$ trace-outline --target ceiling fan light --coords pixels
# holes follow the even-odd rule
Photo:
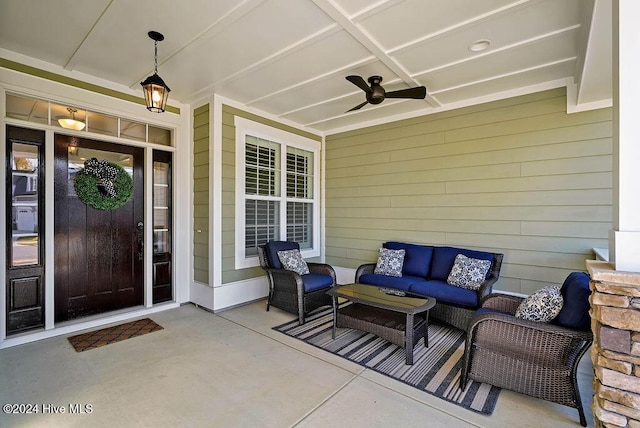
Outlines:
[[[370,76],[368,79],[370,86],[369,87],[361,76],[353,75],[348,75],[346,79],[364,91],[365,95],[366,101],[350,109],[346,113],[357,110],[368,104],[376,105],[381,103],[387,98],[424,99],[427,91],[425,86],[419,86],[387,92],[385,90],[379,83],[384,79],[380,76]]]

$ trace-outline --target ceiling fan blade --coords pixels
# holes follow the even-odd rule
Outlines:
[[[358,105],[347,111],[348,112],[360,109],[361,108],[367,104],[369,102],[367,101],[364,102]]]
[[[351,75],[346,77],[346,79],[364,91],[368,93],[372,92],[372,90],[369,86],[361,76],[353,75]]]
[[[386,93],[386,98],[403,98],[420,99],[424,99],[426,96],[426,87],[422,86],[418,86],[420,87],[416,87],[405,89],[389,92]]]

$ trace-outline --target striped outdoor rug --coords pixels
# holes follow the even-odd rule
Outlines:
[[[325,310],[309,317],[304,325],[298,326],[298,319],[273,328],[276,330],[357,363],[365,367],[390,377],[440,398],[479,413],[489,415],[493,413],[501,389],[494,386],[473,381],[468,383],[464,391],[459,388],[459,382],[464,352],[464,335],[462,331],[448,326],[430,323],[429,328],[429,348],[425,348],[423,339],[414,347],[414,365],[405,365],[405,353],[403,349],[385,340],[371,334],[352,329],[338,328],[335,341],[332,337],[332,310]]]

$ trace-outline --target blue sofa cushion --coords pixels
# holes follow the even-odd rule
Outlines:
[[[269,241],[265,246],[267,258],[270,266],[276,269],[283,269],[283,266],[278,256],[278,251],[283,251],[296,249],[299,250],[300,248],[298,243],[293,241]]]
[[[560,312],[553,321],[554,324],[573,329],[585,331],[591,329],[591,321],[589,313],[590,306],[589,301],[589,297],[591,293],[589,286],[590,276],[583,272],[572,272],[565,280],[560,290],[564,300],[563,306]]]
[[[377,274],[365,274],[360,276],[359,283],[373,285],[388,288],[392,288],[408,292],[413,283],[427,282],[425,278],[410,276],[394,277]]]
[[[300,276],[302,277],[305,292],[310,292],[330,287],[333,283],[333,279],[330,275],[320,274],[313,274],[311,273]]]
[[[494,258],[492,253],[461,248],[442,246],[444,247],[433,247],[433,254],[430,274],[430,278],[435,280],[446,281],[453,266],[457,254],[462,254],[470,258],[490,261],[492,264]],[[486,274],[489,275],[490,271]]]
[[[383,244],[384,248],[396,250],[403,249],[405,250],[405,257],[402,271],[403,275],[414,276],[426,278],[429,276],[429,273],[433,251],[433,247],[429,246],[390,241]]]
[[[433,297],[440,302],[471,308],[477,308],[479,304],[477,291],[462,288],[447,284],[446,282],[434,280],[427,281],[413,283],[408,291],[412,293]]]

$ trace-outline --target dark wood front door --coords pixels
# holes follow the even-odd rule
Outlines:
[[[55,232],[54,262],[55,268],[55,318],[56,322],[143,304],[144,295],[143,272],[143,223],[144,199],[143,175],[144,156],[143,149],[134,147],[55,134],[54,216]],[[75,195],[74,176],[84,165],[84,161],[91,158],[105,160],[121,166],[132,176],[134,185],[133,196],[123,206],[114,210],[99,210],[86,205]]]

